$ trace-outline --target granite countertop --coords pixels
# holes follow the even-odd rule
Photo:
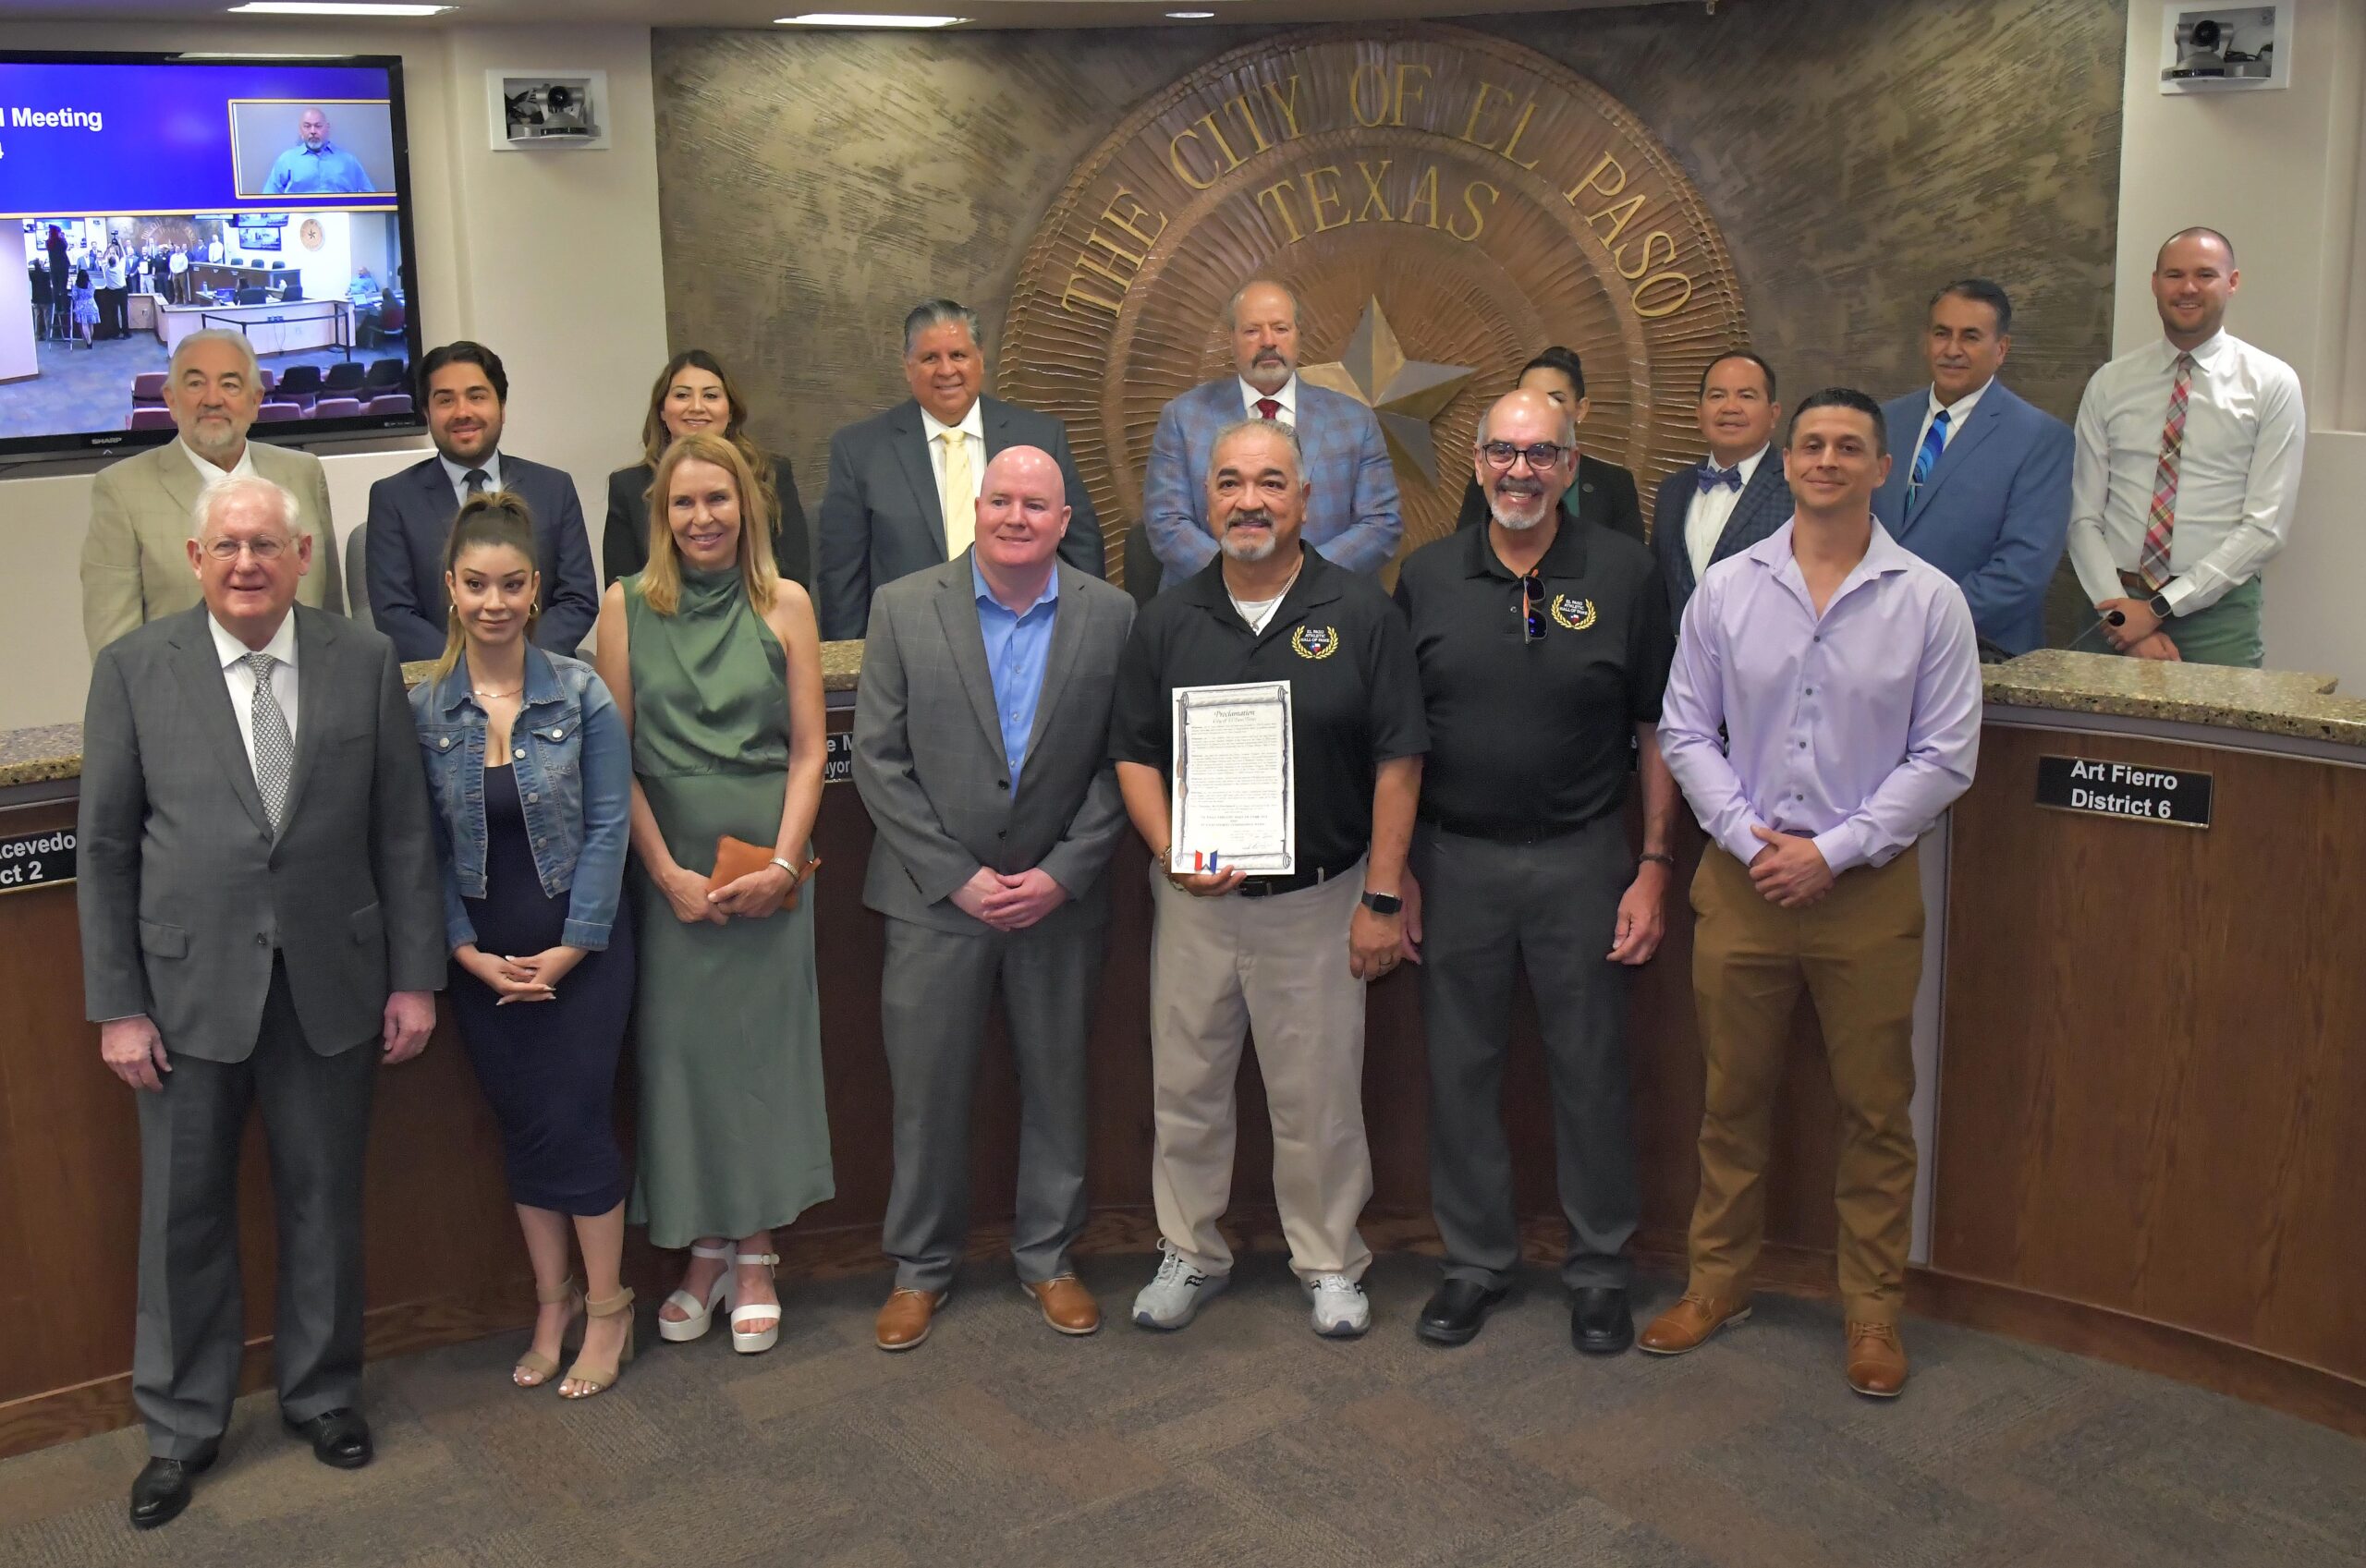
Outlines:
[[[2309,673],[2152,662],[2108,655],[2043,650],[1984,670],[1986,699],[1991,705],[2165,721],[2366,747],[2366,699],[2335,695],[2336,678]]]
[[[2366,699],[2334,695],[2336,680],[2321,675],[2155,662],[2046,649],[1983,670],[1986,701],[1994,706],[2150,719],[2366,747]],[[0,732],[0,787],[77,777],[80,768],[81,726],[64,724]],[[863,653],[860,640],[822,644],[824,688],[835,693],[855,689]],[[432,668],[424,662],[405,666],[406,680],[416,683]]]
[[[0,731],[0,788],[79,777],[81,759],[81,727],[78,723]],[[825,642],[820,647],[825,692],[850,691],[856,687],[863,645],[858,641]],[[407,686],[419,684],[432,673],[433,662],[407,662],[403,671]]]

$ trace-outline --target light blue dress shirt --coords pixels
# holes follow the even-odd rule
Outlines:
[[[1013,787],[1017,785],[1034,723],[1057,610],[1058,577],[1056,563],[1042,594],[1023,614],[1014,614],[995,600],[973,557],[972,577],[982,638]]]
[[[376,187],[360,161],[327,140],[316,151],[299,143],[278,155],[267,176],[262,191],[267,194],[291,193],[298,194],[372,192]]]
[[[454,492],[456,506],[464,505],[471,495],[465,481],[469,468],[457,463],[439,453],[437,458]],[[479,467],[487,474],[486,493],[502,489],[502,471],[498,449],[489,453]]]

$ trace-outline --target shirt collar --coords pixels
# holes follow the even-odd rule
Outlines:
[[[1860,581],[1873,576],[1891,576],[1908,570],[1915,558],[1895,541],[1877,518],[1873,519],[1867,554],[1850,572],[1827,605],[1827,610]],[[1781,577],[1787,573],[1804,593],[1804,580],[1797,565],[1793,551],[1796,513],[1772,535],[1743,552],[1742,555]]]
[[[973,550],[969,553],[971,565],[974,596],[981,609],[992,608],[1006,614],[1011,614],[994,596],[979,565]],[[1059,596],[1059,571],[1055,559],[1043,591],[1014,618],[1023,620],[1047,603],[1055,603]]]
[[[1297,374],[1293,373],[1281,388],[1270,395],[1260,391],[1243,378],[1237,378],[1243,400],[1243,409],[1245,417],[1257,417],[1256,403],[1269,395],[1281,407],[1281,416],[1285,422],[1295,424],[1295,410],[1299,389]]]
[[[1934,386],[1929,390],[1926,420],[1944,411],[1948,415],[1951,424],[1959,429],[1980,402],[1988,389],[1995,383],[1992,377],[1951,405],[1941,404]]]
[[[255,471],[252,460],[253,442],[250,438],[242,447],[239,458],[228,470],[225,470],[196,453],[183,438],[175,443],[199,472],[202,483],[209,485],[225,479],[255,477]]]
[[[1292,606],[1308,606],[1337,598],[1340,592],[1336,579],[1339,570],[1301,539],[1302,565],[1276,614],[1277,622]],[[1208,565],[1176,590],[1210,611],[1229,618],[1232,611],[1232,600],[1222,571],[1224,557],[1220,552]]]
[[[1742,485],[1746,488],[1752,479],[1759,465],[1771,449],[1771,441],[1734,465],[1732,470],[1740,473]],[[1704,457],[1703,468],[1710,471],[1719,471],[1714,456]]]
[[[336,150],[333,141],[324,139],[316,150],[308,143],[299,142],[299,148],[309,155],[324,156],[335,153]]]
[[[564,699],[567,695],[555,666],[548,654],[530,642],[525,650],[525,677],[521,696],[521,708],[530,709]],[[447,717],[464,706],[482,707],[472,699],[468,663],[464,656],[437,682],[433,703],[440,714]]]
[[[455,463],[438,451],[435,456],[449,483],[457,490],[465,491],[466,477],[470,469]],[[484,460],[477,466],[484,471],[488,480],[487,492],[502,489],[500,454],[497,449],[487,455]]]
[[[949,425],[938,419],[923,407],[921,410],[926,437],[933,445],[948,431],[957,430],[965,436],[983,442],[982,407],[982,396],[973,399],[970,408],[958,425]]]
[[[2233,352],[2235,342],[2223,329],[2190,351],[2196,364],[2206,370],[2216,370],[2222,359]],[[2158,345],[2159,362],[2163,374],[2173,374],[2177,359],[2182,351],[2164,337]]]
[[[1566,578],[1582,577],[1587,565],[1587,551],[1583,532],[1586,528],[1565,512],[1559,517],[1555,536],[1538,562],[1534,571],[1542,577]],[[1491,520],[1463,531],[1471,536],[1466,547],[1466,577],[1494,577],[1506,582],[1516,581],[1515,576],[1494,550]]]
[[[262,650],[252,650],[227,630],[209,613],[206,620],[216,650],[219,665],[226,671],[253,652],[265,652],[293,669],[297,664],[296,616],[292,605],[270,640]]]

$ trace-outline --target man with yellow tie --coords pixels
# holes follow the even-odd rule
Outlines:
[[[1051,454],[1061,470],[1073,517],[1058,549],[1061,559],[1096,577],[1104,576],[1104,548],[1097,517],[1058,419],[982,395],[985,369],[974,311],[941,298],[920,303],[905,318],[903,364],[912,400],[836,432],[830,444],[829,474],[817,529],[815,582],[821,633],[826,641],[864,638],[873,592],[890,581],[959,557],[971,546],[979,484],[989,460],[1009,446],[1033,446]]]

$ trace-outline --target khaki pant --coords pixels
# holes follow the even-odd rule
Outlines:
[[[1838,1284],[1850,1320],[1896,1322],[1902,1302],[1917,1156],[1909,1108],[1913,1093],[1912,1012],[1920,978],[1924,916],[1914,847],[1879,869],[1860,868],[1842,874],[1823,900],[1801,910],[1785,910],[1760,896],[1741,862],[1713,845],[1705,852],[1690,892],[1695,913],[1694,980],[1707,1069],[1704,1112],[1700,1137],[1701,1183],[1690,1231],[1690,1290],[1726,1298],[1745,1293],[1762,1239],[1771,1114],[1792,1017],[1803,986],[1816,1009],[1841,1114],[1835,1185]]]
[[[1162,1234],[1192,1269],[1213,1276],[1229,1272],[1233,1255],[1216,1222],[1228,1208],[1237,1128],[1236,1085],[1246,1033],[1253,1027],[1273,1129],[1274,1194],[1294,1270],[1304,1280],[1330,1272],[1360,1278],[1372,1259],[1355,1224],[1373,1188],[1360,1095],[1364,1049],[1365,987],[1348,970],[1348,930],[1364,881],[1361,862],[1320,885],[1269,897],[1198,898],[1172,886],[1154,866],[1150,872],[1154,915],[1150,985],[1154,1116],[1153,1197]]]

